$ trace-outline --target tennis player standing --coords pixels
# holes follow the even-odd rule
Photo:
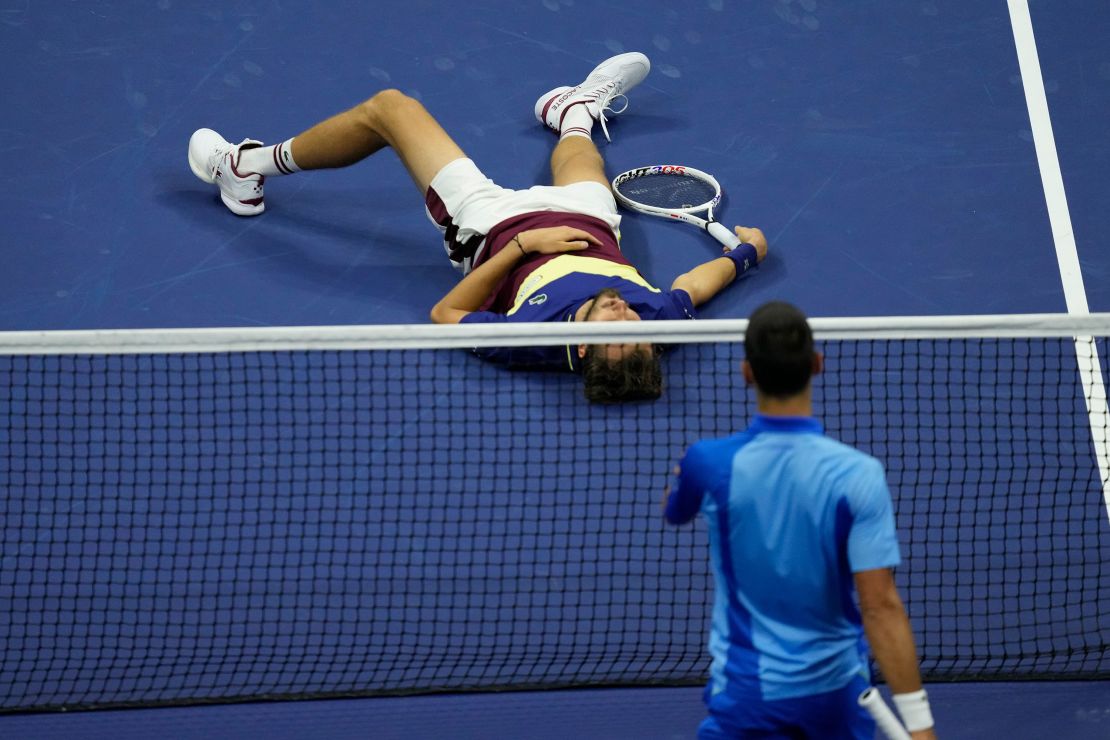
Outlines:
[[[743,377],[755,390],[758,412],[747,430],[727,438],[699,441],[690,447],[676,470],[677,481],[664,500],[666,521],[676,525],[690,521],[700,510],[707,522],[716,590],[709,641],[712,664],[705,696],[709,715],[700,725],[698,738],[874,738],[875,724],[856,700],[870,684],[867,651],[868,642],[892,692],[902,720],[915,740],[935,739],[932,715],[921,683],[910,623],[895,586],[892,569],[900,563],[891,499],[882,465],[876,459],[825,436],[812,411],[811,377],[824,367],[804,313],[788,303],[771,302],[754,311],[746,331]]]

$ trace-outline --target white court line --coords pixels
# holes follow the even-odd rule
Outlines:
[[[1089,310],[1047,102],[1035,39],[1027,0],[1007,0],[1033,136],[1068,312],[1077,315],[1089,314]],[[1087,406],[1095,451],[1103,487],[1103,497],[1107,515],[1110,520],[1110,442],[1107,431],[1110,427],[1110,411],[1094,336],[1075,337],[1076,353]]]

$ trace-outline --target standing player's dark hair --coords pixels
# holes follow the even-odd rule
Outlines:
[[[590,402],[608,404],[644,400],[653,400],[659,398],[662,392],[662,375],[660,361],[654,352],[642,351],[632,352],[620,360],[612,361],[601,356],[597,345],[588,345],[581,364],[585,396]]]
[[[812,374],[814,351],[813,335],[803,312],[787,302],[772,301],[761,306],[751,315],[744,339],[745,354],[754,374],[756,383],[762,392],[772,397],[783,398],[795,395],[805,389]]]

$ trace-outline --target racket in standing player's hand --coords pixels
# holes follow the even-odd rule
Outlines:
[[[910,734],[896,717],[884,701],[876,688],[870,687],[859,696],[858,703],[870,713],[881,733],[889,740],[910,740]]]
[[[726,227],[715,220],[713,212],[721,200],[722,194],[718,181],[710,174],[687,166],[675,165],[655,165],[626,171],[613,179],[612,187],[617,200],[625,207],[641,213],[680,220],[706,230],[728,250],[734,249],[743,242]],[[705,212],[705,218],[694,215]]]

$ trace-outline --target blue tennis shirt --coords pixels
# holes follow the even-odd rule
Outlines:
[[[824,436],[822,425],[815,418],[756,416],[748,430],[727,438],[701,441],[690,447],[681,463],[681,472],[666,505],[666,519],[673,524],[685,523],[701,512],[707,523],[716,588],[709,645],[712,661],[709,691],[739,694],[757,690],[767,700],[806,696],[840,689],[858,674],[867,675],[867,651],[860,614],[855,604],[852,573],[899,565],[900,559],[890,495],[882,465],[873,457]]]

